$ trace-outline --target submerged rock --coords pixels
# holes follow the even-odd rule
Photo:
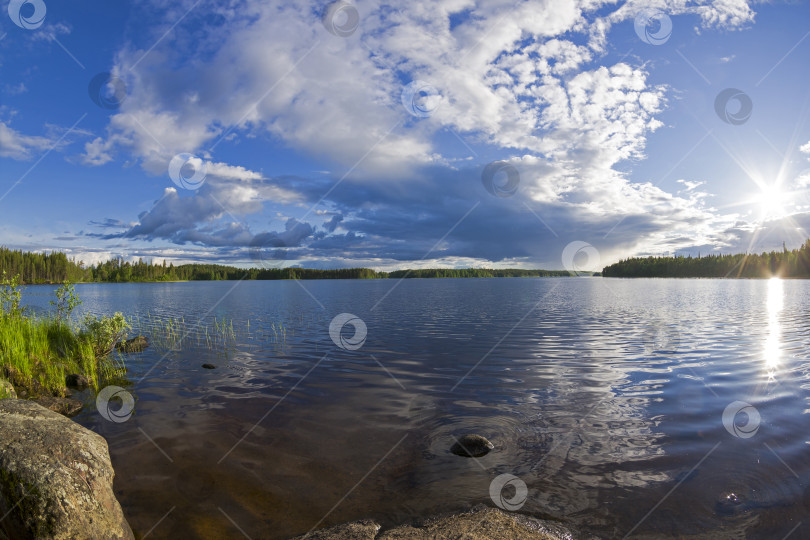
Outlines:
[[[216,369],[217,367],[218,366],[208,363],[204,363],[206,364],[202,364],[202,368],[207,369]]]
[[[715,510],[717,514],[725,516],[730,516],[740,512],[746,509],[746,506],[743,499],[738,494],[733,491],[729,491],[721,494],[715,504]]]
[[[141,352],[149,346],[149,340],[144,336],[138,336],[136,337],[116,344],[116,349],[122,352],[126,353]]]
[[[5,517],[0,522],[0,538],[51,539],[96,538],[123,540],[133,540],[134,536],[115,497],[112,486],[114,474],[106,441],[99,435],[33,402],[22,400],[1,400],[0,405],[0,515]]]
[[[454,454],[465,457],[480,457],[486,455],[490,450],[494,449],[494,445],[484,437],[476,434],[468,434],[457,440],[449,450]]]
[[[309,540],[372,540],[376,538],[381,526],[372,520],[359,520],[352,522],[343,524],[315,531],[307,535],[297,537],[292,540],[302,540],[305,538]]]
[[[69,398],[54,396],[43,396],[32,400],[36,403],[49,410],[70,418],[77,415],[83,409],[83,403],[78,400]]]
[[[0,399],[17,399],[17,394],[13,386],[10,382],[0,378]]]
[[[79,374],[70,374],[66,376],[65,383],[67,387],[79,390],[83,390],[91,386],[91,382],[86,376]]]
[[[542,540],[558,540],[591,539],[595,537],[581,533],[554,522],[531,517],[520,514],[510,513],[481,505],[467,512],[433,517],[411,525],[403,525],[378,533],[380,525],[372,521],[362,520],[316,531],[305,537],[310,539],[325,540],[419,540],[428,538],[438,540],[460,539],[471,540],[510,540],[517,539]],[[293,540],[304,539],[304,535]]]

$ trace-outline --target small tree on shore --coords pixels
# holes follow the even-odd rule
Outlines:
[[[50,304],[56,306],[56,315],[57,321],[61,323],[68,321],[73,311],[82,303],[76,294],[73,284],[66,280],[56,292],[57,302],[51,301]]]
[[[111,317],[107,316],[97,317],[88,314],[85,318],[84,324],[96,357],[101,358],[108,356],[115,348],[116,344],[125,339],[131,326],[122,313],[117,312]]]
[[[4,270],[0,279],[0,315],[16,316],[21,315],[22,311],[20,304],[21,304],[20,275],[15,275],[12,279],[8,279]]]

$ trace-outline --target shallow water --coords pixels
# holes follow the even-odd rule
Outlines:
[[[92,395],[76,421],[107,438],[116,472],[115,490],[136,535],[152,538],[286,538],[319,527],[371,516],[385,525],[491,501],[490,484],[498,475],[510,472],[526,484],[529,493],[520,512],[555,517],[604,537],[651,536],[779,538],[810,536],[809,395],[810,281],[654,280],[516,278],[502,279],[234,282],[77,285],[88,312],[122,311],[137,318],[147,334],[158,319],[182,316],[190,333],[178,351],[159,345],[126,359],[136,411],[126,423],[108,422],[96,411]],[[338,348],[329,335],[330,320],[344,311],[357,315],[368,327],[366,342],[355,351]],[[448,453],[456,437],[472,432],[487,436],[497,448],[481,459],[466,459]],[[214,317],[233,321],[233,333],[208,349],[202,326],[213,326]],[[51,287],[29,287],[24,294],[34,305],[46,306]],[[736,414],[723,412],[735,400],[754,406]],[[218,365],[215,371],[200,368],[206,361]]]

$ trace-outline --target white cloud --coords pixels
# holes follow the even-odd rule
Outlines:
[[[111,140],[105,140],[100,137],[96,137],[94,140],[85,143],[84,152],[81,157],[82,162],[87,165],[102,165],[111,161],[115,158],[110,153],[112,146]]]
[[[715,26],[725,28],[737,28],[754,21],[754,13],[748,4],[748,0],[716,0],[705,5],[699,6],[695,9],[700,16],[704,27],[710,27]]]
[[[800,189],[804,189],[810,187],[810,170],[805,170],[800,173],[795,179],[795,186]]]
[[[29,90],[23,82],[18,83],[13,85],[9,84],[5,84],[3,88],[4,92],[10,95],[16,95],[23,94]]]
[[[744,0],[629,0],[606,18],[611,24],[634,18],[639,13],[649,10],[658,10],[672,17],[682,15],[695,14],[699,16],[702,28],[709,28],[738,29],[754,21],[755,13],[750,6],[751,1]],[[677,26],[677,20],[672,25]]]
[[[368,171],[377,176],[442,159],[431,141],[431,134],[446,127],[480,136],[496,144],[535,152],[544,150],[543,139],[534,134],[541,126],[537,105],[531,102],[545,85],[558,85],[561,78],[592,59],[592,51],[571,41],[547,38],[577,28],[587,33],[581,4],[571,0],[522,4],[516,11],[510,3],[479,5],[467,21],[451,31],[448,18],[472,7],[469,2],[430,2],[411,4],[397,12],[360,3],[359,7],[366,16],[359,32],[347,40],[328,35],[309,9],[292,3],[271,5],[253,2],[245,10],[255,18],[234,20],[214,52],[200,46],[210,58],[203,64],[192,59],[178,69],[171,48],[157,48],[141,59],[145,50],[121,50],[115,74],[126,74],[131,91],[120,112],[113,117],[107,141],[133,150],[150,172],[159,173],[165,166],[167,154],[211,150],[226,133],[265,131],[298,148],[323,156],[347,169],[365,158],[357,173]],[[403,85],[392,67],[437,86],[445,99],[433,117],[416,123],[398,103]],[[94,142],[85,156],[89,162],[98,161],[102,142]],[[513,46],[528,32],[537,41],[520,49]]]
[[[33,153],[37,152],[44,151],[54,146],[54,141],[47,137],[37,136],[25,135],[15,130],[0,120],[0,157],[7,157],[18,160],[27,160],[31,158]]]
[[[696,182],[680,179],[676,182],[683,184],[685,188],[685,191],[692,191],[701,186],[705,184],[705,182],[695,181]]]
[[[54,24],[47,24],[40,28],[35,32],[30,35],[32,39],[40,41],[52,42],[57,40],[59,35],[69,35],[71,32],[71,27],[61,22]]]
[[[803,145],[799,148],[800,152],[807,154],[810,154],[810,141],[809,141]]]
[[[643,158],[648,135],[663,125],[656,117],[666,106],[668,88],[649,84],[646,70],[626,64],[600,65],[610,27],[634,17],[643,8],[655,6],[674,16],[688,14],[699,17],[703,27],[739,28],[752,21],[755,13],[742,0],[627,2],[614,9],[615,3],[590,0],[540,0],[515,4],[506,1],[476,2],[469,0],[424,1],[392,4],[357,1],[362,23],[354,35],[342,39],[326,32],[310,6],[291,1],[271,3],[252,1],[241,6],[239,13],[221,10],[228,28],[206,28],[202,21],[191,22],[194,38],[182,24],[154,50],[128,47],[119,52],[113,73],[125,79],[130,92],[119,111],[112,117],[105,135],[85,144],[84,162],[96,165],[107,163],[117,151],[132,153],[149,173],[165,176],[170,159],[179,152],[197,153],[207,164],[210,180],[193,198],[172,194],[133,229],[142,234],[202,243],[247,238],[247,229],[229,227],[227,212],[240,216],[261,211],[265,200],[285,204],[308,204],[318,200],[303,184],[283,187],[244,167],[218,161],[216,155],[244,137],[265,137],[325,162],[338,178],[351,170],[346,182],[403,190],[450,175],[459,159],[444,155],[437,139],[448,132],[502,149],[522,170],[521,186],[535,210],[554,207],[560,227],[617,228],[616,248],[655,242],[674,247],[708,237],[721,223],[703,208],[697,184],[686,184],[687,198],[674,196],[649,184],[632,184],[614,166],[625,160]],[[341,242],[357,245],[377,233],[380,240],[395,241],[394,234],[384,235],[384,219],[395,214],[393,202],[388,216],[367,217],[368,200],[340,201],[337,190],[327,204],[342,207],[347,216],[341,227],[367,226],[366,236],[344,237]],[[441,93],[441,104],[429,118],[414,119],[400,104],[402,86],[415,79],[427,81]],[[469,194],[449,206],[442,203],[424,210],[442,224],[470,200]],[[424,192],[443,199],[447,185]],[[196,227],[209,227],[195,236],[189,232]],[[631,241],[627,223],[637,227]],[[475,256],[461,249],[454,257]],[[611,225],[628,215],[626,224]]]

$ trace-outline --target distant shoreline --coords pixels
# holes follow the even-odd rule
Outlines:
[[[414,275],[398,277],[389,275],[369,278],[361,277],[323,277],[319,276],[307,277],[287,277],[243,279],[235,278],[213,279],[165,280],[100,281],[80,281],[75,283],[76,285],[93,284],[142,284],[179,283],[210,282],[223,281],[231,282],[236,281],[295,281],[299,280],[312,281],[350,281],[373,280],[420,279],[487,279],[552,277],[556,278],[577,277],[601,277],[596,275],[579,276],[573,275],[565,271],[525,271],[529,272],[543,272],[543,275],[482,275],[472,276],[468,275],[454,276],[436,276]],[[21,282],[21,286],[38,286],[42,285],[53,286],[59,286],[60,282],[45,282],[29,283]]]
[[[727,255],[718,254],[691,256],[629,258],[605,267],[601,273],[605,277],[635,278],[639,277],[682,278],[725,278],[729,279],[748,278],[768,279],[774,277],[786,279],[793,278],[810,278],[810,239],[797,249],[787,250],[784,246],[781,251],[764,252],[760,254],[746,253]]]
[[[58,284],[68,281],[75,283],[176,283],[194,281],[367,279],[534,277],[584,277],[659,278],[764,279],[772,277],[810,279],[810,239],[797,249],[766,252],[759,254],[710,255],[662,257],[653,256],[628,258],[604,267],[601,272],[533,269],[447,268],[404,269],[387,272],[362,267],[354,268],[319,269],[294,267],[278,268],[286,262],[283,258],[275,259],[264,253],[255,254],[253,263],[259,267],[245,268],[215,264],[188,263],[176,266],[163,260],[159,265],[152,260],[131,262],[118,258],[86,267],[83,262],[70,259],[62,252],[38,253],[15,251],[0,247],[0,270],[9,278],[17,275],[22,285]]]
[[[605,276],[598,273],[591,275],[581,276],[569,275],[519,276],[467,276],[451,277],[447,276],[439,277],[411,276],[399,279],[440,279],[444,280],[469,279],[539,278],[606,278],[624,280],[657,279],[664,280],[716,280],[737,281],[752,280],[756,281],[773,279],[792,280],[808,280],[810,277],[798,276],[702,276]],[[230,282],[237,282],[242,280],[231,278],[229,279],[205,280],[206,279],[188,280],[119,281],[86,281],[74,283],[76,285],[123,284],[148,284]],[[339,278],[317,277],[307,277],[305,278],[249,279],[243,280],[253,282],[288,281],[378,281],[396,279],[389,277],[367,278]],[[58,286],[60,283],[49,283],[21,283],[20,285],[26,287],[41,286]]]

